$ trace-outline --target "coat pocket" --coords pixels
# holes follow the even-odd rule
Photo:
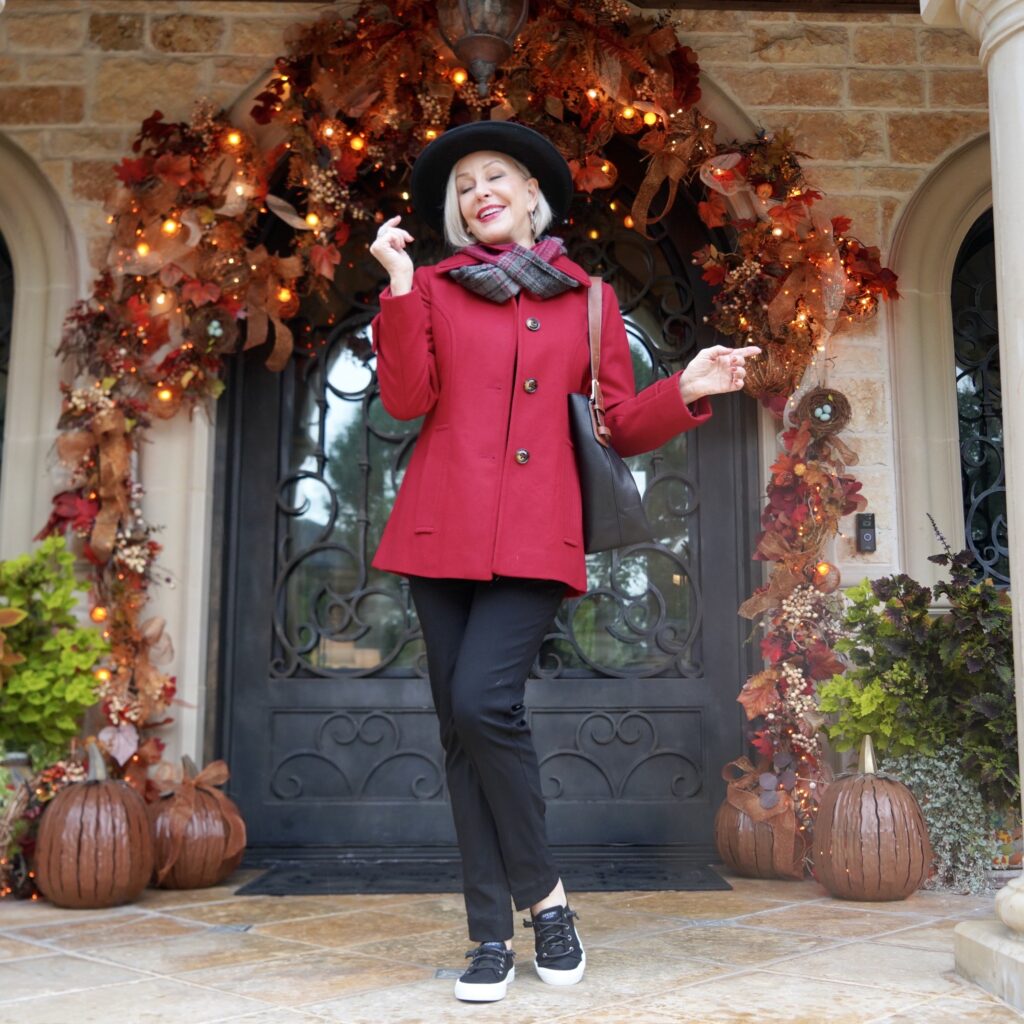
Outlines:
[[[416,493],[414,528],[415,533],[434,533],[438,527],[440,504],[444,497],[448,470],[450,438],[448,424],[443,424],[432,428],[428,436],[420,438],[416,444],[427,442],[427,451],[423,462]]]

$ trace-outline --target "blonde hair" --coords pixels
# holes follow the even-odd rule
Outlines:
[[[469,233],[461,214],[454,165],[446,183],[443,213],[444,236],[447,242],[456,249],[476,243],[477,239]],[[531,223],[535,240],[543,235],[554,219],[554,214],[543,192],[538,187],[536,208],[531,213]],[[508,154],[502,154],[526,180],[534,176],[526,166]]]

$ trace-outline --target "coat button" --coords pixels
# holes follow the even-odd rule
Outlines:
[[[523,386],[525,391],[529,393],[537,391],[538,383],[537,379],[531,377],[525,380]]]
[[[515,455],[515,459],[520,465],[527,463],[530,457],[529,451],[521,448],[516,451]]]
[[[539,330],[540,326],[540,322],[537,318],[531,317],[526,320],[526,327],[531,331],[535,331]]]

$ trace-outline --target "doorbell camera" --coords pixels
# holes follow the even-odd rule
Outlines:
[[[875,517],[873,513],[858,513],[856,517],[856,550],[861,553],[867,553],[876,551],[877,537],[875,523]]]

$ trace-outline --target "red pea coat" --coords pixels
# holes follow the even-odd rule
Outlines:
[[[500,304],[476,295],[449,277],[447,270],[475,262],[459,253],[435,265],[416,269],[412,291],[399,297],[383,291],[380,313],[371,326],[381,398],[386,410],[398,420],[426,417],[372,565],[399,574],[484,580],[499,576],[553,579],[565,582],[571,595],[587,591],[580,492],[569,428],[567,394],[590,389],[587,295],[590,281],[583,269],[563,255],[553,264],[582,285],[545,301],[526,291]],[[708,419],[711,410],[706,397],[688,406],[682,401],[677,373],[636,393],[629,345],[613,289],[604,284],[600,375],[613,447],[624,457],[650,451]]]

